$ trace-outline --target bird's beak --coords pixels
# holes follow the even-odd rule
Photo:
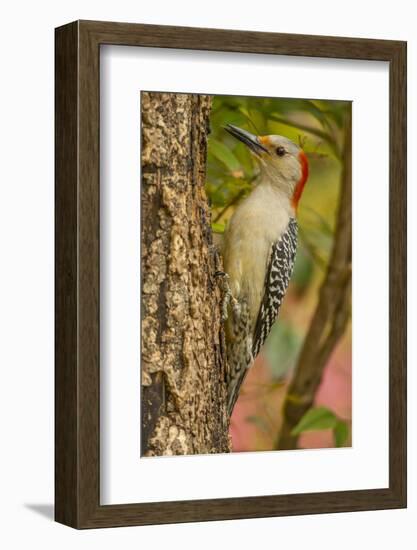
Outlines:
[[[240,128],[230,124],[228,124],[225,128],[226,131],[249,147],[251,151],[258,155],[262,153],[269,153],[267,149],[260,143],[258,137]]]

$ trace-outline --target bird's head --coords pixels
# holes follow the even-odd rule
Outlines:
[[[294,209],[296,209],[308,177],[308,161],[306,155],[302,149],[288,138],[278,135],[257,136],[233,125],[228,124],[225,129],[233,136],[245,144],[259,161],[263,173],[271,185],[275,186],[281,190],[289,199]]]

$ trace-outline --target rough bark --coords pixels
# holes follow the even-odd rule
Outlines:
[[[327,272],[325,279],[320,290],[319,301],[313,317],[298,360],[294,375],[287,393],[283,409],[283,421],[276,446],[277,449],[293,449],[297,447],[298,436],[294,436],[291,432],[309,408],[313,406],[315,395],[320,384],[324,369],[335,346],[343,334],[350,316],[351,308],[351,256],[352,234],[352,211],[351,202],[352,196],[351,173],[351,118],[349,114],[346,126],[346,135],[342,160],[343,165],[339,206],[335,238]]]
[[[141,453],[146,456],[230,452],[226,409],[225,362],[224,338],[220,315],[221,293],[214,274],[220,267],[220,261],[212,242],[209,208],[204,188],[208,123],[211,100],[209,96],[144,92],[141,96],[142,130],[142,237],[142,365]]]

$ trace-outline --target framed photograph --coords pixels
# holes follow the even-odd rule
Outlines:
[[[397,508],[406,507],[406,42],[82,21],[56,28],[56,520],[76,529]]]

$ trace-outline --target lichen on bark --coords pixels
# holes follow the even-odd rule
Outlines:
[[[212,241],[208,201],[204,190],[208,126],[211,101],[209,96],[152,92],[141,92],[141,119],[142,141],[141,162],[142,172],[141,275],[142,279],[141,414],[141,453],[146,456],[229,452],[230,448],[226,408],[225,357],[223,330],[220,315],[221,293],[214,274],[220,268],[220,261]]]

